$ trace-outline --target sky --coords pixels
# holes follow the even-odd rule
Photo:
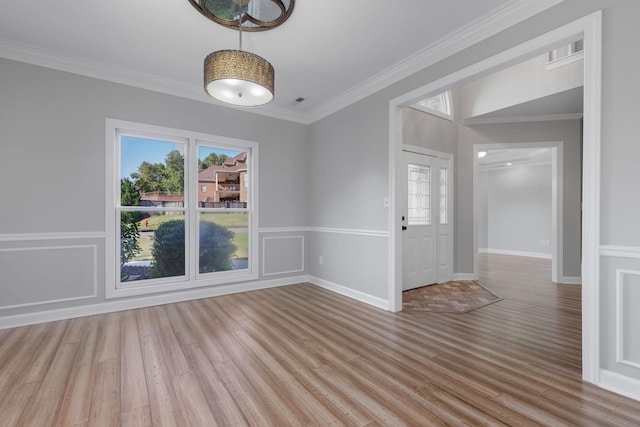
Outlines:
[[[165,141],[157,139],[150,139],[123,135],[121,138],[121,166],[120,174],[121,178],[125,178],[130,177],[131,173],[137,172],[139,165],[144,161],[151,163],[163,163],[168,153],[176,149],[184,156],[185,144],[169,141]],[[225,154],[230,157],[236,156],[240,152],[215,147],[203,146],[199,146],[198,158],[203,159],[212,152],[219,154]]]

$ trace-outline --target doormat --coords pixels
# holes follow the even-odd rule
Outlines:
[[[485,288],[478,281],[453,281],[440,284],[431,285],[406,291],[403,292],[403,310],[412,310],[443,313],[465,313],[502,300],[502,299]]]

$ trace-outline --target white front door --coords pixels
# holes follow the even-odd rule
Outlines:
[[[405,196],[402,221],[403,235],[403,291],[435,283],[441,283],[453,279],[453,159],[445,153],[434,155],[421,154],[409,151],[403,151],[405,175],[402,192]]]
[[[409,152],[404,152],[406,177],[404,181],[406,198],[405,211],[403,218],[403,291],[435,283],[438,281],[437,251],[438,185],[438,176],[437,172],[438,158]]]

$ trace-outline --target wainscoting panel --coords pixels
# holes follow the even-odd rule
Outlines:
[[[640,271],[618,270],[616,284],[616,348],[617,352],[616,357],[616,362],[640,369],[640,340],[638,339],[638,327],[640,324],[640,311],[637,306],[640,301]]]
[[[301,273],[305,270],[304,264],[305,252],[305,238],[301,235],[296,235],[292,236],[284,236],[262,237],[262,276],[268,276],[284,274]]]
[[[637,387],[640,382],[640,334],[638,334],[638,325],[640,325],[640,248],[604,245],[600,249],[601,260],[600,277],[600,331],[601,365],[600,385],[616,392],[636,399],[640,398],[640,392]]]
[[[94,243],[84,245],[71,245],[7,248],[0,248],[0,285],[2,297],[0,304],[0,309],[6,309],[24,307],[57,302],[95,298],[97,294],[97,247]]]

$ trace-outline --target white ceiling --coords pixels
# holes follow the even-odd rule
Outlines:
[[[478,159],[478,165],[480,170],[499,170],[505,168],[511,167],[534,166],[551,164],[552,160],[552,155],[551,148],[502,148],[500,149],[493,149],[487,150],[486,156]]]
[[[282,26],[266,32],[244,33],[243,48],[269,60],[276,69],[276,98],[274,103],[255,112],[304,122],[310,122],[401,78],[438,59],[435,48],[471,35],[478,41],[562,0],[401,0],[393,2],[378,0],[298,0],[291,16]],[[0,57],[10,58],[214,103],[203,94],[202,81],[203,58],[211,51],[238,47],[238,33],[204,18],[185,0],[110,0],[104,1],[72,0],[2,0],[0,7]],[[449,54],[473,43],[450,48]],[[293,102],[298,96],[306,99],[302,104]]]
[[[474,117],[474,119],[492,119],[493,122],[508,122],[523,118],[545,117],[556,116],[578,116],[582,114],[583,110],[583,87],[581,86],[576,88],[557,93],[489,113]]]

